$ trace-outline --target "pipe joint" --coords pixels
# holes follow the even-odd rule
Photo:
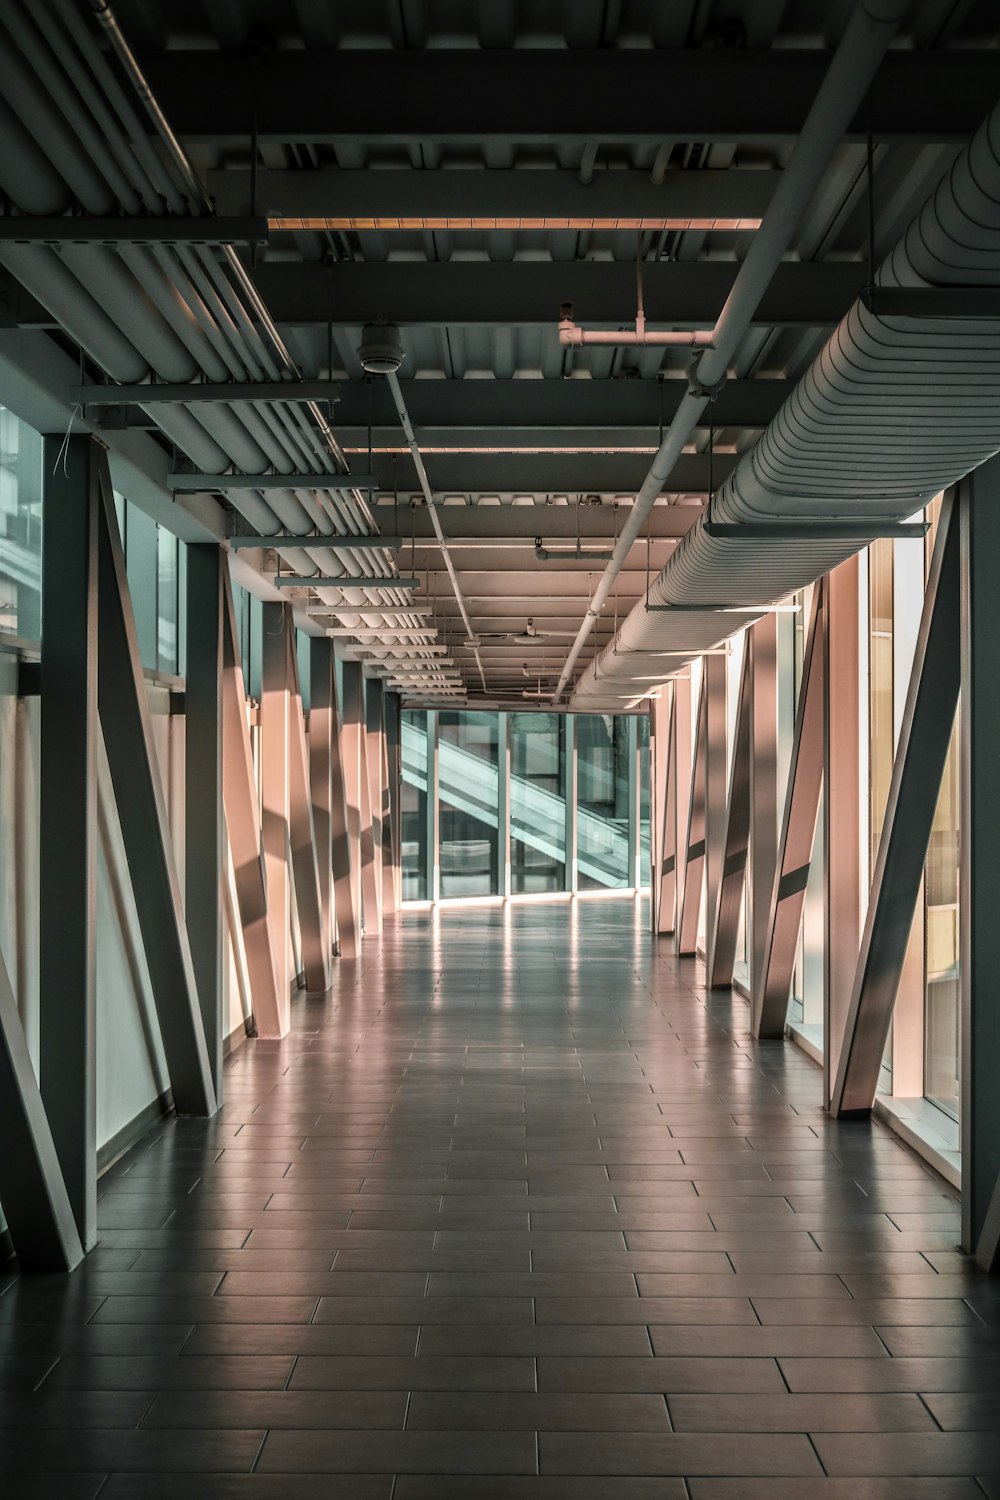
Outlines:
[[[686,374],[688,390],[689,394],[697,398],[712,401],[716,400],[726,384],[729,374],[725,371],[720,378],[713,383],[703,381],[699,373],[699,365],[706,350],[698,349],[689,363]]]

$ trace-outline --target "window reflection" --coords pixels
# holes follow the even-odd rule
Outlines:
[[[497,895],[499,891],[499,717],[496,713],[443,711],[439,712],[440,888],[441,897]]]
[[[516,894],[562,891],[565,887],[566,813],[565,714],[514,712],[510,719],[511,751],[510,809],[511,827],[511,891]]]
[[[42,438],[7,409],[0,407],[0,628],[29,640],[39,640],[41,633],[42,459]]]

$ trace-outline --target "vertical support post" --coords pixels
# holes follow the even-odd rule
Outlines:
[[[780,1038],[784,1033],[797,944],[819,810],[823,768],[823,749],[826,588],[824,579],[814,587],[811,616],[805,645],[788,784],[767,918],[759,986],[754,989],[752,1023],[754,1036]]]
[[[568,713],[563,716],[564,735],[565,839],[565,871],[564,882],[566,891],[575,894],[579,887],[577,829],[578,771],[578,753],[575,714]]]
[[[440,900],[441,886],[440,852],[440,798],[439,775],[440,747],[439,718],[438,710],[429,710],[427,716],[427,794],[426,801],[427,823],[427,852],[429,864],[429,875],[428,888],[431,900],[435,903]]]
[[[639,787],[638,764],[638,719],[634,714],[626,717],[627,767],[627,884],[633,890],[638,889],[638,807]]]
[[[382,683],[376,678],[369,678],[364,681],[365,717],[364,758],[366,767],[371,838],[371,868],[370,885],[375,914],[372,930],[382,931],[383,889],[382,865],[383,861],[382,748],[383,725],[382,720]]]
[[[361,773],[362,738],[362,683],[360,662],[343,661],[343,725],[341,735],[341,749],[347,820],[347,836],[352,894],[352,905],[356,920],[356,931],[359,948],[362,928],[361,817],[362,778]]]
[[[402,907],[401,822],[401,706],[399,693],[387,691],[384,697],[384,707],[387,785],[388,800],[391,902],[390,910],[397,913]]]
[[[382,732],[380,738],[380,761],[382,816],[382,895],[383,915],[396,912],[399,906],[395,866],[396,828],[397,811],[392,793],[392,777],[390,739],[391,731],[390,726],[394,713],[394,695],[382,688]]]
[[[768,614],[750,628],[748,645],[751,653],[751,714],[749,904],[747,943],[751,995],[755,993],[762,973],[767,935],[769,899],[774,880],[778,832],[777,784],[777,615]]]
[[[225,565],[221,548],[213,544],[197,544],[188,546],[186,585],[187,657],[185,688],[185,812],[184,835],[185,913],[211,1071],[217,1099],[221,1103],[225,1017],[223,979],[223,906],[224,858],[222,685],[223,673],[223,573]]]
[[[650,930],[653,935],[658,934],[661,888],[660,872],[662,859],[662,848],[670,718],[670,688],[668,683],[651,702],[650,721],[651,786],[650,795]]]
[[[705,814],[706,776],[705,769],[706,745],[706,675],[703,668],[694,723],[695,739],[691,755],[690,791],[685,829],[683,877],[678,890],[678,913],[675,931],[675,951],[680,956],[690,956],[696,953],[699,910],[704,874],[706,834]]]
[[[332,708],[331,745],[331,808],[332,830],[333,892],[339,954],[342,959],[355,959],[360,951],[361,930],[360,911],[356,898],[357,886],[354,869],[357,856],[357,843],[351,839],[349,803],[346,786],[346,739],[344,729],[343,706],[338,700],[335,655],[331,650],[329,695]]]
[[[849,1013],[860,940],[859,644],[858,558],[854,556],[832,571],[827,579],[827,594],[824,738],[824,1064],[824,1104],[829,1107]]]
[[[997,893],[1000,888],[1000,851],[996,836],[996,811],[1000,803],[1000,697],[996,675],[1000,644],[997,581],[1000,558],[1000,462],[994,457],[959,486],[961,557],[961,693],[960,700],[961,794],[960,953],[963,1248],[974,1252],[981,1267],[993,1271],[1000,1265],[1000,1069],[1000,1010],[996,1003],[996,977],[1000,960],[1000,924],[997,919]]]
[[[53,1141],[84,1253],[96,1244],[96,1055],[95,1032],[96,949],[96,801],[98,710],[97,685],[98,583],[97,575],[98,495],[96,444],[88,437],[71,437],[64,447],[52,436],[44,439],[43,576],[42,608],[39,928],[40,956],[40,1085]]]
[[[309,644],[309,675],[310,697],[308,747],[309,769],[309,788],[315,845],[319,903],[320,939],[322,950],[329,958],[334,950],[333,855],[334,827],[333,811],[334,743],[336,714],[332,641],[326,637],[311,637]]]
[[[680,678],[671,681],[660,754],[662,762],[662,790],[654,814],[658,831],[658,853],[653,877],[657,890],[657,914],[655,931],[659,934],[672,934],[674,930],[677,899],[677,803],[678,769],[677,726]]]
[[[289,687],[289,832],[302,962],[307,990],[314,995],[323,995],[330,988],[332,949],[325,930],[310,782],[309,750],[306,742],[304,713],[293,627],[290,620],[287,638],[287,667]]]
[[[380,880],[376,871],[368,748],[367,709],[369,698],[366,682],[359,668],[357,683],[358,740],[359,748],[359,837],[363,922],[366,935],[381,932],[381,897]]]
[[[705,704],[706,719],[705,728],[705,870],[706,892],[706,951],[712,945],[714,923],[724,866],[727,795],[726,764],[727,676],[728,656],[710,655],[704,658],[703,670],[706,689]]]
[[[723,844],[723,868],[714,911],[709,913],[707,959],[708,985],[713,988],[724,988],[732,985],[740,913],[744,896],[750,832],[750,769],[752,694],[752,653],[749,629],[745,634],[734,738]]]
[[[505,901],[511,895],[511,841],[510,826],[511,714],[501,711],[498,715],[498,875],[498,892]]]
[[[290,889],[288,859],[289,833],[289,723],[288,636],[291,626],[287,605],[267,602],[262,605],[262,692],[260,718],[261,746],[262,838],[267,898],[267,917],[279,1012],[279,1036],[287,1032],[290,1021]]]
[[[923,873],[934,812],[953,727],[959,683],[959,519],[951,500],[947,498],[941,515],[880,840],[873,881],[830,1103],[831,1114],[864,1113],[871,1109]]]

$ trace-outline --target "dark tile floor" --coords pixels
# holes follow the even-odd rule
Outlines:
[[[910,1500],[1000,1495],[1000,1290],[955,1252],[959,1218],[952,1194],[883,1128],[829,1122],[819,1110],[819,1073],[791,1046],[750,1042],[744,1003],[701,988],[702,968],[646,936],[644,903],[600,902],[406,915],[355,964],[339,964],[332,1002],[298,1002],[289,1039],[242,1048],[227,1071],[227,1106],[215,1122],[173,1121],[158,1129],[102,1180],[102,1245],[73,1278],[4,1278],[0,1306],[0,1462],[11,1499],[412,1500],[647,1500]]]

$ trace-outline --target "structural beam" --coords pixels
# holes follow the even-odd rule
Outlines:
[[[621,219],[759,219],[769,204],[781,175],[776,171],[674,170],[655,182],[647,170],[596,171],[587,182],[574,170],[512,170],[390,169],[377,171],[320,168],[309,171],[260,170],[253,185],[250,170],[226,169],[209,172],[207,185],[220,214],[236,216],[249,207],[255,186],[257,209],[268,217],[333,217],[339,220],[379,219],[384,227],[409,228],[407,221],[430,218],[465,221],[472,219],[610,219],[617,224]]]
[[[226,564],[220,547],[210,544],[189,545],[186,557],[186,623],[187,656],[185,674],[185,911],[207,1048],[217,1100],[221,1103],[223,1054],[226,1031],[223,977],[223,894],[225,877],[225,826],[223,792],[223,585]]]
[[[770,896],[774,881],[778,831],[777,769],[777,617],[771,613],[750,627],[748,641],[752,659],[750,790],[751,821],[749,869],[750,879],[749,921],[747,946],[751,995],[755,992],[764,964]]]
[[[210,492],[225,494],[252,491],[268,492],[306,488],[347,494],[356,489],[371,489],[375,483],[371,474],[345,475],[317,474],[306,471],[302,472],[252,474],[246,473],[215,474],[178,472],[166,476],[166,487],[170,492],[184,494]]]
[[[0,1138],[4,1143],[0,1166],[0,1198],[21,1271],[72,1271],[85,1255],[23,1030],[5,961],[0,952]],[[81,1073],[87,1060],[79,1059]]]
[[[290,816],[289,720],[291,709],[288,663],[289,636],[292,630],[290,611],[286,605],[266,602],[262,606],[260,741],[262,803],[261,822],[266,889],[267,917],[278,1007],[276,1036],[286,1035],[290,1022],[290,943],[291,899],[289,874]],[[258,1019],[261,1035],[265,1034]]]
[[[961,685],[960,710],[961,779],[960,838],[960,941],[961,1047],[960,1086],[962,1121],[962,1244],[985,1270],[1000,1270],[1000,1094],[997,1083],[1000,1066],[1000,1013],[996,1001],[996,976],[1000,955],[1000,924],[997,919],[997,894],[1000,889],[1000,861],[996,839],[997,808],[1000,804],[1000,694],[996,680],[1000,633],[996,571],[1000,560],[1000,465],[996,458],[973,472],[959,487],[961,566]]]
[[[960,556],[958,508],[952,495],[943,504],[902,720],[862,938],[830,1102],[833,1116],[871,1111],[922,878],[932,824],[958,700],[960,619],[959,598]]]
[[[850,1008],[860,940],[861,787],[858,748],[860,742],[859,579],[858,558],[853,556],[827,575],[827,593],[823,786],[824,848],[824,1104],[829,1108]]]
[[[287,325],[352,328],[384,315],[400,325],[551,325],[554,337],[561,304],[570,301],[581,323],[619,326],[635,317],[635,266],[633,261],[520,261],[500,263],[452,260],[445,262],[341,262],[329,269],[321,263],[264,262],[252,273],[258,289],[276,322]],[[787,262],[779,266],[755,313],[754,326],[821,327],[838,323],[861,291],[867,274],[863,265],[855,262]],[[644,301],[648,326],[712,327],[731,290],[738,269],[735,262],[715,261],[686,262],[650,261],[644,265]]]
[[[96,800],[98,716],[98,577],[99,453],[92,439],[79,435],[63,446],[57,438],[45,438],[43,446],[42,616],[39,889],[40,1086],[56,1154],[84,1253],[96,1244]]]
[[[638,491],[649,468],[649,453],[498,452],[426,454],[426,466],[433,493],[555,493],[575,497],[581,494],[625,494],[631,499]],[[683,454],[676,462],[663,493],[708,493],[710,477],[715,484],[723,484],[737,464],[736,454],[715,454],[710,472],[708,454]],[[423,497],[411,455],[375,454],[372,463],[381,493]]]
[[[247,717],[246,694],[228,570],[223,573],[223,667],[222,708],[224,805],[243,940],[252,995],[254,1023],[258,1035],[273,1038],[281,1035],[281,1005],[277,980],[277,968],[272,949],[261,843],[261,823],[256,776]]]
[[[6,213],[0,217],[0,243],[44,245],[187,245],[257,244],[268,240],[268,220],[264,217],[169,216],[25,215]]]
[[[576,497],[564,504],[542,504],[499,506],[472,506],[461,503],[436,507],[450,547],[459,547],[464,543],[522,544],[525,550],[532,551],[538,538],[544,543],[613,543],[617,524],[620,531],[622,514],[632,501],[617,508],[612,504],[579,504]],[[703,509],[700,504],[673,505],[665,502],[652,507],[647,523],[652,543],[679,539],[691,529]],[[417,547],[438,542],[428,507],[416,504],[405,516],[404,548],[415,540]],[[377,503],[372,509],[376,519],[394,525],[395,506],[391,503]],[[519,545],[510,548],[518,562]],[[645,534],[636,546],[645,546]],[[447,601],[439,599],[439,607]]]
[[[791,759],[773,883],[767,915],[763,962],[752,1002],[752,1031],[756,1037],[780,1038],[784,1031],[804,901],[818,816],[823,767],[825,639],[825,586],[823,581],[814,587],[811,615],[805,643]]]
[[[338,401],[342,389],[339,382],[323,379],[292,379],[271,381],[189,382],[168,382],[76,385],[70,389],[69,398],[74,405],[95,406],[102,408],[136,405],[145,407],[175,404],[192,405],[241,402],[306,401]]]
[[[325,868],[322,876],[320,869],[321,850],[317,838],[312,790],[311,747],[307,745],[294,633],[290,630],[287,637],[287,667],[290,688],[289,721],[289,831],[296,906],[299,925],[302,960],[307,990],[315,995],[325,994],[331,983],[332,944],[327,913],[329,905],[328,892],[324,896],[324,878],[328,888],[330,862],[329,851],[323,856]]]
[[[342,664],[343,690],[341,747],[347,818],[347,837],[350,854],[349,865],[352,884],[352,903],[356,918],[357,939],[359,948],[362,930],[362,865],[363,853],[361,839],[362,815],[362,755],[365,730],[362,669],[360,663],[345,660]]]
[[[750,798],[750,765],[752,734],[753,665],[750,635],[748,631],[745,637],[737,704],[724,832],[722,840],[722,871],[715,908],[709,914],[709,941],[707,957],[708,985],[713,988],[726,988],[732,985],[740,916],[743,904],[749,847],[751,817]]]
[[[660,423],[670,423],[687,388],[684,379],[635,380],[618,378],[550,379],[433,380],[399,380],[421,446],[474,445],[516,449],[538,441],[547,446],[600,445],[613,442],[657,447]],[[356,379],[343,384],[335,415],[338,436],[345,445],[367,455],[368,423],[371,415],[373,447],[399,446],[400,433],[387,392]],[[726,383],[710,411],[716,429],[766,426],[794,388],[794,381],[734,379]],[[385,174],[366,173],[371,179]]]
[[[213,1115],[218,1107],[165,800],[161,782],[146,689],[106,454],[101,448],[97,472],[99,495],[98,540],[99,579],[98,598],[99,654],[98,689],[99,714],[174,1105],[180,1114]]]
[[[238,535],[227,538],[227,546],[234,551],[274,549],[288,547],[307,552],[321,551],[349,551],[365,547],[373,547],[385,550],[400,550],[404,542],[398,537],[375,534],[323,537],[313,534],[306,537],[282,534],[267,536],[250,536]]]
[[[270,50],[251,60],[247,50],[181,49],[139,51],[139,63],[168,119],[181,138],[245,147],[250,96],[255,97],[259,141],[310,144],[378,139],[436,141],[494,138],[563,143],[573,138],[606,142],[667,139],[733,142],[796,138],[833,55],[822,49],[528,49]],[[872,129],[877,140],[965,141],[996,101],[996,73],[988,50],[918,51],[889,51],[880,64],[870,91]],[[859,111],[847,138],[866,139],[868,110]],[[454,79],[462,77],[463,111],[454,110]]]

